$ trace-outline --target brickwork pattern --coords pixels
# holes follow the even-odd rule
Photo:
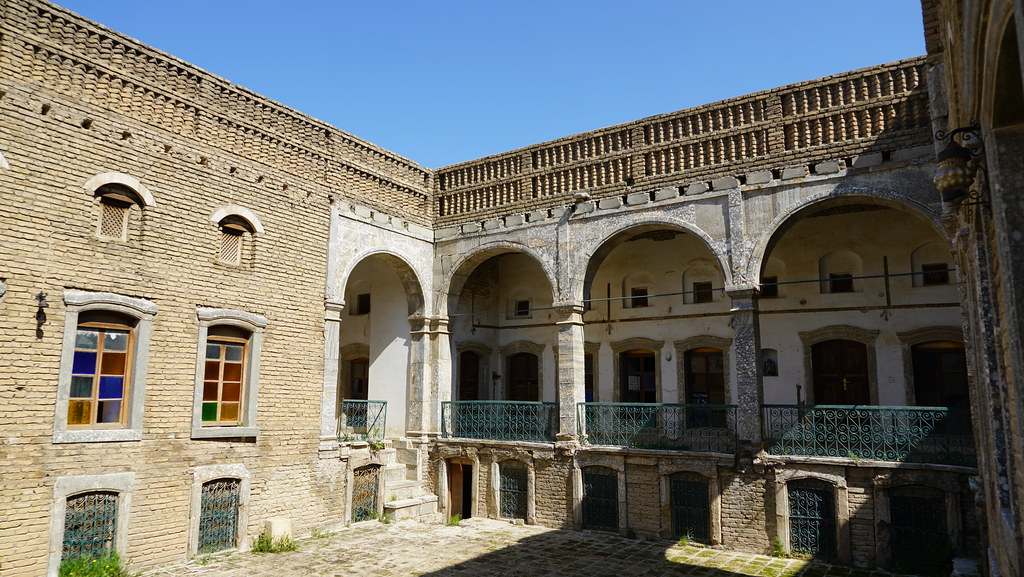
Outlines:
[[[659,472],[655,463],[627,463],[626,470],[626,493],[625,497],[627,504],[627,527],[633,529],[637,534],[652,537],[658,537],[662,534],[661,519],[661,498]]]
[[[770,496],[771,485],[766,478],[753,474],[736,474],[719,477],[721,496],[722,522],[722,544],[731,549],[750,552],[763,553],[770,550],[770,536],[775,534],[774,527],[774,498]]]
[[[574,192],[585,191],[595,199],[731,176],[742,182],[746,173],[756,170],[781,170],[787,166],[833,160],[848,165],[856,155],[914,147],[931,142],[923,56],[797,84],[623,124],[448,167],[437,169],[436,224],[440,227],[568,204]]]

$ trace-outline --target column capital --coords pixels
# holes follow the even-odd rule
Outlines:
[[[329,321],[340,322],[341,320],[341,314],[345,307],[345,303],[344,299],[339,299],[325,298],[324,304],[325,310],[325,320]]]
[[[742,283],[724,287],[724,291],[732,300],[748,299],[752,299],[760,293],[759,285],[752,283]]]
[[[582,316],[584,312],[585,308],[582,301],[565,301],[553,303],[553,307],[558,317],[556,324],[574,324],[583,325]]]

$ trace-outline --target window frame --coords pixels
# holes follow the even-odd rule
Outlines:
[[[63,294],[66,311],[64,319],[64,330],[59,371],[53,435],[53,443],[141,441],[148,357],[153,320],[157,311],[157,305],[149,301],[110,293],[67,290]],[[108,424],[68,425],[68,416],[74,356],[80,315],[92,311],[108,312],[135,319],[135,325],[130,334],[128,368],[128,382],[125,386],[126,406],[121,407],[124,415],[121,423],[114,425]]]
[[[122,555],[126,551],[130,518],[132,488],[135,476],[133,472],[94,475],[84,475],[61,477],[57,478],[53,486],[53,496],[49,526],[50,534],[48,558],[47,577],[57,577],[62,559],[67,499],[84,493],[101,492],[113,492],[117,494],[118,508],[113,549]]]
[[[250,540],[247,533],[248,523],[248,509],[251,486],[251,476],[244,464],[220,464],[196,466],[193,472],[193,479],[190,500],[188,535],[188,551],[189,557],[198,554],[198,545],[201,514],[202,487],[207,482],[220,479],[234,479],[239,481],[239,495],[236,540],[236,546],[233,550],[242,552],[250,550]],[[220,551],[229,551],[232,549],[225,549]]]
[[[257,422],[257,395],[259,387],[259,373],[264,330],[268,323],[267,319],[260,315],[237,310],[199,307],[197,313],[199,324],[197,347],[191,435],[192,439],[256,437],[259,433]],[[206,425],[202,418],[203,388],[205,379],[206,347],[211,338],[210,327],[223,326],[238,328],[249,333],[244,354],[242,390],[238,424],[234,425],[212,422]],[[214,335],[212,341],[227,342],[228,338]]]
[[[76,332],[75,354],[80,350],[77,341],[78,333],[84,329],[93,330],[104,336],[97,337],[96,356],[88,400],[93,405],[90,409],[90,422],[83,424],[67,424],[68,430],[103,429],[111,429],[122,428],[126,422],[131,390],[132,367],[135,326],[131,324],[122,324],[114,322],[88,321],[77,323]],[[111,332],[122,332],[127,334],[124,367],[122,371],[121,402],[117,421],[100,423],[95,420],[99,409],[101,381],[103,377],[103,359],[107,352],[104,337]],[[69,408],[73,401],[87,397],[72,397],[75,376],[79,376],[72,366],[72,386],[68,396]]]

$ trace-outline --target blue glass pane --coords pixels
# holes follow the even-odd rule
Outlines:
[[[98,332],[93,330],[83,330],[79,329],[76,334],[76,340],[75,347],[85,349],[97,349]]]
[[[226,345],[225,359],[229,361],[239,361],[242,359],[242,355],[243,347],[238,345]]]
[[[106,332],[104,340],[104,346],[105,350],[116,351],[126,351],[128,342],[128,334],[124,332]]]
[[[220,345],[214,344],[206,344],[206,359],[220,359]]]
[[[79,374],[90,375],[95,374],[96,368],[97,353],[85,351],[75,351],[73,361],[72,374]]]
[[[119,376],[105,376],[100,378],[100,384],[99,399],[120,399],[122,396],[124,378]]]
[[[72,378],[70,396],[72,398],[90,398],[92,394],[93,376],[73,376]]]

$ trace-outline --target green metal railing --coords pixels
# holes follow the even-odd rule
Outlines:
[[[577,412],[580,436],[592,445],[610,445],[643,448],[725,453],[735,453],[737,440],[736,405],[610,403],[579,403]]]
[[[969,408],[815,405],[762,405],[764,440],[770,454],[845,457],[877,460],[976,466],[976,460]]]
[[[340,404],[338,416],[338,434],[339,440],[346,441],[373,440],[383,439],[385,434],[387,402],[378,400],[359,400],[345,399]]]
[[[558,403],[545,402],[486,401],[442,401],[442,436],[446,438],[463,438],[520,441],[534,441],[545,442],[554,441],[557,430]]]

